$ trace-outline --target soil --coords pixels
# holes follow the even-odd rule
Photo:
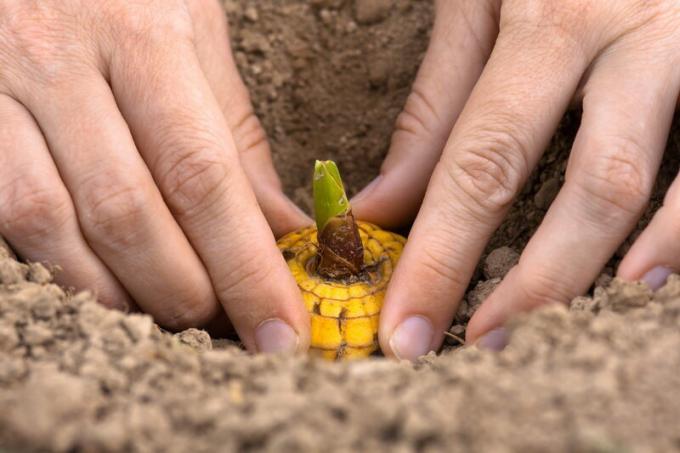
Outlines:
[[[546,154],[510,214],[493,239],[452,326],[450,340],[441,355],[428,355],[414,365],[377,358],[353,363],[329,363],[304,357],[247,356],[235,343],[192,329],[174,335],[161,331],[147,315],[127,315],[100,307],[89,293],[71,294],[51,283],[52,275],[43,265],[18,263],[0,244],[0,451],[351,451],[372,449],[376,451],[680,451],[680,402],[680,277],[672,276],[666,286],[653,294],[643,285],[613,280],[610,275],[631,241],[624,244],[598,280],[590,297],[577,298],[568,306],[548,306],[513,320],[509,346],[499,354],[459,345],[470,315],[512,266],[562,182],[567,154],[579,121],[579,112],[567,113]],[[431,2],[398,0],[293,0],[284,2],[227,0],[235,55],[273,147],[275,164],[284,178],[285,191],[308,210],[311,161],[319,157],[338,160],[352,193],[375,176],[388,146],[392,125],[405,99],[427,41],[432,19]],[[647,223],[679,167],[680,123],[676,122],[652,202],[637,231]]]

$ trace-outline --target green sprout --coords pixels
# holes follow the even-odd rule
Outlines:
[[[313,179],[313,191],[315,210],[315,219],[319,233],[323,230],[330,219],[350,212],[350,204],[345,192],[344,188],[337,165],[332,161],[320,161],[316,160]]]

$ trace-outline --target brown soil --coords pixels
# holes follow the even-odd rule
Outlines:
[[[351,197],[374,177],[387,150],[394,122],[403,105],[427,44],[432,18],[430,1],[393,0],[299,0],[283,2],[229,0],[226,4],[231,26],[233,49],[243,77],[251,92],[255,109],[267,132],[273,148],[275,165],[281,174],[286,192],[305,210],[312,212],[310,188],[314,159],[335,159],[340,167]]]
[[[570,307],[550,306],[514,320],[509,348],[498,354],[467,348],[448,348],[439,356],[426,356],[417,366],[378,359],[348,364],[332,364],[304,358],[249,356],[228,340],[212,340],[204,331],[190,330],[173,336],[160,331],[146,315],[125,315],[99,307],[88,293],[70,295],[51,283],[51,275],[43,266],[19,264],[0,246],[0,450],[111,451],[213,451],[217,450],[352,451],[363,449],[408,451],[680,451],[680,401],[680,277],[673,277],[667,286],[652,295],[644,286],[619,282],[608,277],[625,248],[625,244],[599,280],[592,298],[577,298]],[[338,159],[353,193],[374,176],[387,147],[392,126],[426,45],[432,14],[430,2],[399,0],[390,1],[300,0],[282,2],[229,0],[227,4],[236,56],[273,146],[277,168],[283,173],[286,192],[307,209],[311,162],[318,157]],[[579,121],[578,113],[567,114],[544,159],[489,248],[450,332],[461,338],[470,315],[512,265],[560,185],[570,144]],[[640,226],[646,223],[677,170],[677,160],[669,157],[664,165],[652,203]],[[669,146],[676,157],[680,148],[680,127],[675,127]]]

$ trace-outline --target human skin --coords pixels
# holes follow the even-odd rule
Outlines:
[[[59,264],[58,282],[77,288],[92,288],[104,305],[124,309],[140,309],[152,315],[163,326],[174,329],[225,322],[224,312],[249,350],[267,352],[306,351],[309,341],[309,320],[296,285],[276,247],[274,236],[311,223],[309,219],[284,196],[272,165],[267,142],[236,69],[229,48],[225,15],[216,0],[0,0],[0,232],[23,259]]]
[[[574,101],[583,103],[582,122],[571,151],[563,187],[521,255],[521,259],[474,315],[467,328],[467,342],[494,349],[503,348],[508,336],[502,325],[514,314],[549,303],[565,303],[586,291],[611,256],[632,230],[646,205],[658,170],[680,90],[680,4],[674,0],[443,0],[436,2],[436,18],[429,47],[404,110],[398,120],[390,150],[381,169],[381,175],[352,201],[356,216],[388,227],[408,223],[417,214],[409,239],[389,287],[381,314],[380,343],[385,354],[409,360],[439,347],[482,252],[542,154],[567,107]],[[653,289],[661,286],[671,271],[680,269],[680,182],[676,181],[668,191],[663,205],[626,255],[617,272],[622,279],[646,281]]]

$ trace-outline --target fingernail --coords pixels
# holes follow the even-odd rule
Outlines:
[[[297,349],[299,339],[295,331],[286,323],[278,319],[272,319],[262,322],[257,328],[255,334],[255,341],[258,352],[265,353],[279,353],[290,354],[294,353]]]
[[[508,343],[508,334],[506,328],[502,327],[491,330],[487,333],[478,340],[476,344],[479,348],[488,350],[493,351],[500,351],[504,349]]]
[[[431,345],[433,337],[433,328],[430,321],[424,317],[420,316],[414,316],[407,319],[400,324],[393,333],[390,339],[390,346],[397,359],[414,361],[419,357],[428,353],[431,349]]]
[[[383,177],[381,174],[374,179],[350,200],[350,203],[354,203],[359,201],[367,197],[370,193],[376,189]]]
[[[665,285],[668,276],[672,274],[673,270],[667,267],[663,266],[657,266],[649,271],[642,277],[641,281],[647,284],[652,291],[655,291]]]

